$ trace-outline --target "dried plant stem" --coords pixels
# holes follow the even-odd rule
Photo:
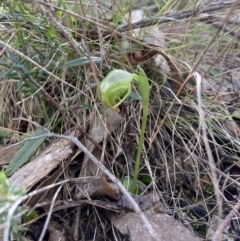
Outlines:
[[[50,208],[45,222],[44,225],[43,229],[39,238],[39,241],[42,241],[46,232],[48,225],[50,221],[54,206],[55,202],[60,191],[62,187],[62,184],[57,190],[55,194],[54,195],[53,200],[52,200]]]
[[[218,227],[214,234],[212,238],[212,241],[217,241],[221,240],[220,237],[221,239],[221,234],[222,234],[224,230],[231,221],[232,219],[236,214],[240,208],[240,201],[237,201],[239,202],[235,205],[231,211],[222,222]]]

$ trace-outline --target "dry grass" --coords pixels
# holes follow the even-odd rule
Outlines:
[[[112,69],[125,69],[134,73],[137,63],[145,69],[151,85],[150,111],[141,167],[139,173],[139,185],[141,191],[152,190],[157,193],[169,208],[173,209],[179,216],[184,215],[201,236],[205,237],[210,218],[213,213],[224,218],[236,203],[240,184],[234,184],[226,175],[236,180],[240,174],[238,161],[240,153],[239,142],[239,92],[240,88],[239,61],[239,24],[235,24],[239,11],[238,1],[221,9],[220,2],[218,10],[211,12],[209,4],[202,1],[161,1],[158,6],[155,2],[132,1],[127,4],[115,0],[108,3],[67,1],[52,3],[55,17],[48,4],[44,4],[14,1],[15,7],[2,3],[2,12],[9,17],[2,21],[0,32],[2,45],[0,75],[5,75],[0,81],[0,138],[10,135],[4,128],[23,133],[33,130],[30,123],[23,121],[12,121],[13,118],[27,118],[47,127],[54,133],[64,133],[73,127],[73,123],[88,132],[93,112],[104,121],[105,109],[99,100],[97,89],[99,81]],[[120,114],[123,120],[121,126],[105,138],[102,144],[104,150],[99,156],[106,159],[106,166],[119,178],[132,175],[141,121],[141,105],[136,96],[128,100],[122,105]],[[73,156],[62,176],[68,178],[67,172],[72,177],[78,176],[84,156]],[[125,14],[133,14],[136,7],[145,10],[134,18],[140,17],[141,31],[135,30],[124,31],[124,25],[131,22]],[[203,6],[201,13],[172,20],[177,13],[191,10]],[[106,219],[105,213],[94,208],[90,208],[97,226]],[[156,24],[152,25],[143,17],[155,19],[162,16],[159,27],[153,31]],[[66,64],[80,56],[78,66],[66,68]],[[61,109],[57,109],[52,101],[56,101]],[[47,98],[43,89],[50,95],[52,99]],[[93,63],[93,57],[98,57],[97,63]],[[157,64],[157,58],[163,62]],[[102,236],[112,235],[107,232]],[[18,51],[14,52],[8,45]],[[29,76],[36,80],[35,84]],[[202,81],[198,86],[197,81]]]

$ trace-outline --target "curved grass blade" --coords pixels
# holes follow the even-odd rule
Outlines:
[[[86,65],[90,64],[89,59],[86,57],[80,57],[82,58],[78,58],[70,61],[65,64],[66,67],[77,67]],[[97,63],[101,61],[101,58],[100,57],[96,57],[92,56],[91,59],[94,63]]]

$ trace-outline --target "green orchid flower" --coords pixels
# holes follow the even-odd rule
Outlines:
[[[118,112],[118,106],[124,102],[126,98],[130,95],[131,91],[131,81],[137,81],[139,93],[142,99],[143,111],[143,115],[140,135],[137,155],[136,159],[134,175],[132,184],[129,190],[133,192],[136,190],[136,185],[137,179],[140,163],[141,155],[144,139],[144,135],[146,127],[148,113],[149,111],[148,107],[149,103],[150,88],[148,80],[146,74],[142,68],[138,67],[139,71],[139,74],[132,74],[126,71],[122,70],[114,70],[109,73],[103,80],[100,85],[100,91],[101,99],[104,105]]]
[[[107,75],[101,83],[100,86],[101,97],[103,102],[105,106],[115,110],[118,110],[118,106],[130,95],[131,89],[131,83],[133,79],[133,74],[130,73],[126,71],[120,70],[113,70]]]

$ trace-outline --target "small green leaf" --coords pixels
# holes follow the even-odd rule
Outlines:
[[[152,181],[152,180],[151,176],[144,176],[141,180],[141,182],[147,185],[149,185]]]
[[[125,190],[132,192],[134,194],[138,194],[138,188],[139,187],[135,186],[133,191],[132,189],[133,183],[133,179],[129,177],[125,177],[122,182],[124,187],[127,189]]]
[[[77,67],[86,65],[90,64],[89,59],[86,57],[80,57],[82,58],[78,58],[70,61],[65,64],[66,67]],[[93,57],[90,57],[93,62],[96,63],[100,62],[101,60],[101,58],[100,57],[96,57],[92,56]]]
[[[9,176],[15,172],[18,169],[30,160],[30,159],[38,149],[44,141],[47,138],[45,137],[34,140],[30,140],[26,141],[22,148],[21,148],[13,158],[9,164],[6,171],[5,172],[7,176]],[[33,136],[34,137],[36,137],[42,134],[43,134],[47,133],[43,130],[41,129],[37,130]]]
[[[63,0],[57,0],[56,2],[56,6],[59,8],[61,8],[63,4]],[[56,12],[57,17],[60,18],[61,18],[62,14],[62,11],[58,10]]]
[[[38,211],[34,210],[31,211],[31,212],[23,216],[23,220],[25,223],[30,221],[38,217],[39,215]]]
[[[142,99],[140,95],[138,93],[131,91],[129,97],[130,97],[136,100],[141,101],[142,101]]]
[[[7,200],[8,198],[9,187],[9,183],[7,178],[4,172],[0,172],[0,200]]]
[[[11,67],[13,66],[7,63],[3,62],[0,61],[0,65],[5,67],[9,69],[13,68]]]

